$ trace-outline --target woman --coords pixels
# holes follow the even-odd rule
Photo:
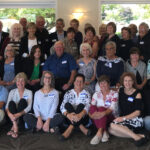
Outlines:
[[[24,128],[24,124],[22,116],[27,113],[31,110],[32,102],[32,92],[24,87],[27,82],[27,75],[26,77],[25,73],[21,72],[16,75],[15,80],[17,88],[10,91],[7,102],[6,106],[6,110],[7,114],[10,119],[12,123],[13,124],[11,130],[6,134],[12,136],[13,138],[17,138],[18,136],[19,127],[20,128]]]
[[[118,100],[119,106],[119,117],[116,118],[111,125],[110,129],[110,133],[116,136],[122,137],[131,138],[133,139],[136,146],[140,146],[147,142],[147,136],[143,134],[137,134],[137,132],[140,133],[140,130],[143,126],[143,120],[141,116],[142,108],[142,97],[140,93],[136,88],[136,79],[134,74],[132,73],[124,73],[121,78],[121,83],[123,87],[119,89],[119,102]]]
[[[90,26],[86,28],[85,31],[85,36],[84,43],[89,43],[91,45],[92,49],[92,53],[91,57],[93,58],[97,58],[98,54],[99,47],[98,38],[96,35],[96,33],[94,27]]]
[[[86,125],[88,123],[89,119],[87,114],[88,114],[89,109],[90,97],[89,93],[85,90],[83,89],[84,87],[85,78],[84,75],[80,74],[78,74],[75,76],[74,85],[74,89],[68,91],[65,95],[62,103],[60,109],[65,118],[65,120],[68,126],[64,133],[62,134],[61,139],[62,140],[64,140],[68,138],[72,132],[75,127],[79,127],[79,128],[85,135],[89,136],[91,132],[83,125]]]
[[[119,79],[122,74],[124,71],[124,64],[123,60],[119,57],[118,57],[114,54],[116,54],[116,46],[115,42],[110,41],[108,42],[107,42],[105,46],[106,52],[106,56],[100,56],[98,59],[96,70],[97,77],[100,77],[102,75],[107,75],[110,79],[110,86],[113,87],[117,86],[118,88],[119,83]]]
[[[92,55],[92,50],[91,46],[87,43],[82,43],[80,47],[80,53],[83,57],[77,60],[77,63],[79,67],[78,69],[78,73],[80,73],[84,75],[85,77],[85,89],[92,95],[94,92],[95,87],[96,71],[96,60],[90,57],[91,53]]]
[[[117,55],[120,47],[119,43],[120,45],[120,38],[115,34],[116,32],[116,24],[113,22],[109,22],[106,26],[107,35],[103,41],[102,44],[102,50],[101,48],[99,54],[100,52],[100,56],[105,56],[106,52],[105,48],[105,44],[109,41],[111,41],[115,42],[117,49],[116,47],[117,53],[116,53]]]
[[[142,59],[146,64],[150,58],[150,50],[149,52],[150,46],[150,35],[149,28],[148,24],[147,24],[144,22],[142,22],[139,26],[139,33],[138,40],[137,44],[139,49],[140,49],[141,54],[140,59]]]
[[[32,47],[35,45],[37,45],[42,46],[42,42],[40,38],[35,35],[36,29],[36,24],[34,22],[30,22],[27,26],[27,30],[28,34],[21,39],[21,44],[20,48],[21,56],[24,57],[29,57],[29,56],[31,52]]]
[[[59,101],[59,93],[54,88],[54,77],[52,73],[48,71],[45,71],[42,76],[41,83],[43,86],[42,88],[35,93],[34,100],[34,106],[33,104],[34,114],[36,115],[31,114],[27,114],[24,116],[24,120],[27,124],[28,127],[32,129],[34,128],[38,131],[42,129],[45,132],[54,132],[54,130],[53,128],[59,125],[62,121],[62,117],[60,117],[58,113],[56,116],[56,112]]]
[[[1,80],[0,81],[0,85],[1,85],[5,86],[8,90],[9,91],[14,88],[16,87],[15,84],[14,79],[16,74],[20,72],[21,70],[21,61],[19,57],[17,56],[15,56],[15,51],[13,47],[11,46],[13,45],[8,44],[5,50],[4,55],[5,59],[1,60],[0,63],[0,76]]]
[[[41,51],[40,46],[36,45],[34,45],[31,50],[31,52],[29,58],[25,58],[23,61],[23,70],[26,74],[29,80],[28,81],[27,88],[31,90],[32,90],[33,94],[34,93],[41,88],[40,81],[40,79],[42,75],[42,68],[44,64],[44,59],[43,59]]]
[[[137,25],[133,24],[130,24],[129,27],[131,31],[131,38],[134,44],[137,44],[138,38],[137,34],[138,30],[137,29]]]
[[[107,131],[108,126],[111,121],[117,116],[117,107],[118,93],[112,90],[110,90],[110,82],[108,77],[104,75],[102,75],[98,80],[100,87],[100,92],[98,92],[94,93],[91,104],[89,114],[90,118],[92,119],[98,130],[96,134],[92,139],[90,143],[90,144],[95,145],[99,143],[101,139],[102,142],[107,142],[109,137]]]
[[[146,64],[142,61],[140,59],[140,52],[138,48],[134,47],[130,49],[130,60],[127,61],[125,66],[126,66],[125,68],[126,72],[130,72],[134,73],[135,77],[136,75],[137,89],[143,89],[147,81],[147,71]]]
[[[16,23],[12,25],[10,29],[9,37],[7,37],[3,43],[2,48],[0,54],[1,59],[4,58],[4,51],[7,45],[7,44],[11,44],[12,46],[15,50],[17,55],[20,54],[19,48],[20,50],[21,39],[23,36],[23,28],[21,24],[17,23]]]
[[[133,41],[131,39],[131,32],[130,28],[126,27],[123,27],[121,30],[122,39],[120,41],[120,48],[118,52],[118,56],[120,57],[125,61],[127,61],[129,58],[129,51],[134,45]]]

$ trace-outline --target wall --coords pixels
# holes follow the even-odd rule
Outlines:
[[[65,27],[66,29],[69,25],[69,21],[74,18],[72,14],[72,13],[77,12],[83,12],[83,15],[80,19],[79,17],[80,25],[80,31],[84,32],[84,26],[86,23],[90,23],[94,26],[97,31],[98,29],[100,17],[100,5],[99,0],[57,0],[56,9],[56,19],[59,18],[63,18],[65,22],[66,26]]]

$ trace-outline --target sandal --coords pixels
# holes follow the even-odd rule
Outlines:
[[[18,132],[12,132],[14,133],[10,136],[15,139],[18,138]]]
[[[13,134],[14,132],[15,131],[11,130],[7,132],[8,137],[9,136]]]

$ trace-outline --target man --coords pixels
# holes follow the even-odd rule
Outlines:
[[[80,46],[83,40],[83,36],[81,32],[78,30],[79,26],[79,21],[76,19],[72,19],[70,22],[70,26],[74,28],[76,32],[75,37],[75,42],[77,43],[78,49],[79,51],[80,47]]]
[[[5,41],[6,37],[8,37],[9,34],[7,32],[3,32],[2,30],[3,26],[3,24],[0,20],[0,51],[1,53],[1,49],[4,41]]]
[[[5,121],[4,117],[5,119],[4,106],[5,105],[7,101],[8,93],[7,89],[3,86],[0,85],[0,125],[4,124],[4,119]]]
[[[43,69],[45,71],[47,70],[52,72],[54,74],[55,80],[55,88],[60,91],[64,93],[64,92],[70,88],[74,80],[74,79],[76,72],[77,66],[75,61],[73,57],[69,54],[64,52],[64,45],[62,41],[58,41],[54,44],[55,54],[51,55],[46,61],[44,66]]]
[[[67,36],[66,31],[63,30],[63,29],[65,25],[64,20],[61,18],[60,18],[56,20],[56,32],[50,34],[50,47],[52,47],[56,41],[58,41],[63,40],[66,36],[66,34]]]
[[[19,22],[23,27],[24,35],[28,34],[27,33],[27,19],[25,18],[20,18]]]

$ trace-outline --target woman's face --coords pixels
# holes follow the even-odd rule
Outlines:
[[[45,73],[43,83],[44,81],[44,86],[50,86],[51,82],[51,75],[49,73]]]
[[[122,30],[121,35],[122,33],[122,37],[124,40],[128,40],[130,37],[129,32],[126,30]]]
[[[20,27],[16,26],[15,25],[12,31],[13,36],[20,36],[21,32],[21,31]]]
[[[35,51],[34,56],[34,58],[39,59],[41,56],[41,51],[38,47]]]
[[[99,83],[101,91],[103,92],[104,91],[108,91],[110,87],[107,81],[103,81]]]
[[[90,30],[89,29],[86,33],[86,38],[89,39],[93,39],[94,37],[94,35],[92,31]]]
[[[106,49],[106,56],[109,58],[111,58],[115,56],[116,51],[115,47],[114,47],[111,45],[107,45],[105,49]]]
[[[85,57],[89,57],[90,55],[90,50],[86,47],[83,46],[82,49],[82,56]]]
[[[27,30],[29,34],[34,35],[35,35],[36,29],[35,27],[29,27]]]
[[[18,89],[24,89],[25,87],[25,82],[24,78],[18,78],[16,81],[16,85]]]
[[[75,81],[74,82],[74,88],[80,90],[78,91],[82,91],[84,86],[84,82],[82,77],[77,77]]]
[[[107,31],[107,32],[109,35],[114,34],[114,30],[112,26],[110,24],[109,27],[108,25],[106,29]]]
[[[68,40],[73,40],[75,36],[75,33],[74,32],[71,32],[67,33],[67,36]]]
[[[10,57],[8,58],[14,57],[14,51],[11,46],[7,46],[6,55],[6,57]]]
[[[135,53],[136,54],[130,54],[130,60],[136,62],[138,62],[140,57],[139,54]]]
[[[141,25],[140,27],[139,25],[139,35],[140,37],[144,37],[147,33],[148,32],[146,28],[146,27]]]
[[[134,83],[131,77],[129,76],[125,76],[123,82],[124,87],[127,89],[131,89],[133,87],[133,83]]]

